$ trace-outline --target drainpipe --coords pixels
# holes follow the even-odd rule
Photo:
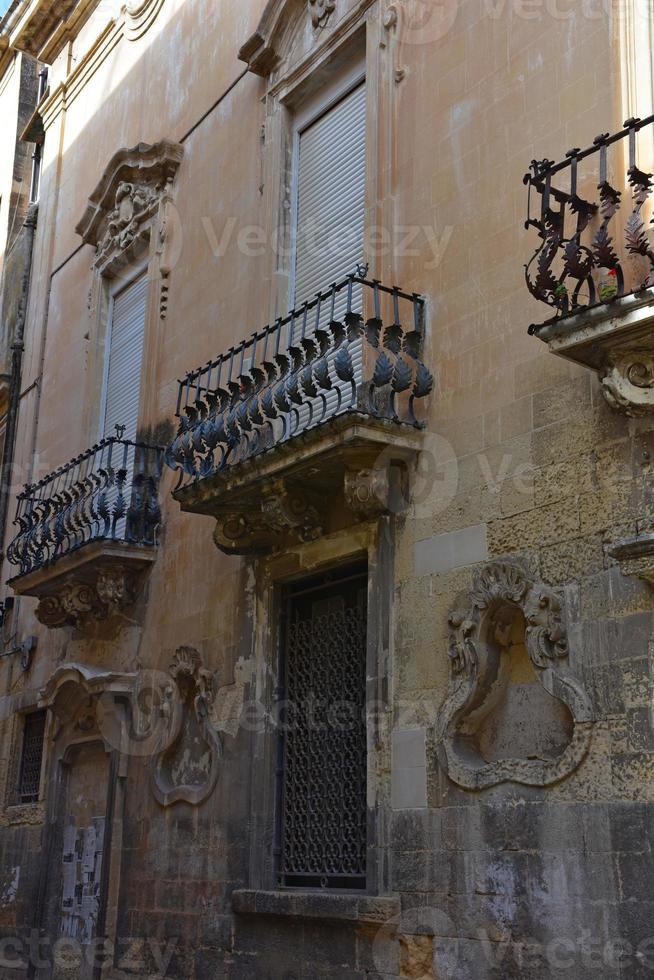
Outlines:
[[[9,390],[9,401],[6,419],[5,437],[0,478],[0,558],[4,558],[4,544],[15,447],[21,385],[25,326],[31,277],[34,242],[38,213],[38,205],[34,204],[29,207],[24,225],[27,237],[27,257],[26,266],[22,276],[20,302],[15,327],[14,341],[11,348],[12,356]]]

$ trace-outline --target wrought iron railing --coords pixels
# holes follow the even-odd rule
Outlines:
[[[162,469],[163,449],[110,436],[36,483],[26,486],[17,499],[16,524],[19,531],[7,550],[7,559],[19,568],[19,575],[23,575],[55,561],[93,541],[104,539],[154,546],[161,517],[158,496],[158,485]]]
[[[644,119],[628,118],[622,130],[612,135],[600,134],[586,150],[574,148],[558,164],[549,160],[531,161],[531,171],[523,178],[529,189],[528,215],[525,226],[537,229],[541,241],[526,269],[526,283],[532,295],[550,307],[552,314],[546,323],[639,291],[654,284],[654,248],[648,236],[644,210],[654,188],[651,174],[638,168],[637,158],[642,131],[652,140],[654,115]],[[624,173],[624,140],[628,140],[628,160],[626,175],[629,188],[618,189],[609,181],[609,172]],[[631,209],[621,228],[623,192],[631,191]],[[532,217],[532,190],[540,199],[540,215]],[[530,334],[545,324],[531,325]]]
[[[433,376],[422,362],[425,298],[365,278],[367,270],[362,269],[317,294],[314,298],[180,380],[176,415],[180,420],[178,432],[166,455],[166,463],[180,474],[177,486],[204,478],[291,439],[346,412],[365,414],[415,426],[423,425],[415,415],[415,402],[432,392]],[[369,304],[368,317],[364,321],[363,310]]]

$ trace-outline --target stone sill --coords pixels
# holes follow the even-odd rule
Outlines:
[[[8,583],[18,595],[28,595],[40,597],[55,589],[63,582],[74,578],[90,582],[94,581],[93,575],[88,575],[102,563],[137,569],[147,568],[157,559],[157,546],[127,542],[106,538],[97,538],[29,572],[8,579]]]
[[[246,915],[284,916],[322,921],[382,924],[400,915],[401,909],[399,896],[373,896],[369,895],[299,891],[269,891],[242,889],[231,894],[235,914]]]

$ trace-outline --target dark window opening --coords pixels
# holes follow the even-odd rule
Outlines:
[[[277,855],[278,883],[285,888],[366,889],[367,811],[366,664],[367,568],[359,565],[295,584],[286,590],[283,599],[281,685],[278,719],[280,728]]]
[[[39,794],[45,727],[46,711],[38,711],[25,715],[23,740],[18,787],[18,802],[23,803],[33,803],[38,801]]]

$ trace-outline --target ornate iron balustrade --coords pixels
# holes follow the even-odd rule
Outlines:
[[[431,393],[434,378],[422,361],[425,298],[365,278],[367,270],[360,269],[316,295],[313,299],[180,380],[176,415],[180,420],[177,435],[166,454],[166,464],[179,473],[178,487],[210,476],[321,425],[346,411],[422,427],[414,412],[415,401]],[[371,314],[364,320],[363,309],[368,300]]]
[[[544,323],[529,326],[530,333],[561,318],[639,291],[654,284],[654,248],[648,236],[643,210],[654,189],[653,176],[637,166],[637,135],[654,123],[654,115],[643,119],[630,118],[624,124],[624,129],[612,135],[600,134],[587,149],[571,148],[564,160],[556,163],[549,160],[533,161],[524,181],[529,189],[528,214],[525,227],[535,227],[542,240],[525,269],[527,287],[533,296],[544,303],[554,312]],[[624,224],[624,234],[619,227],[623,191],[613,186],[609,179],[609,163],[617,173],[624,168],[617,151],[624,152],[624,140],[628,140],[628,164],[626,176],[631,194],[631,210]],[[579,187],[591,186],[590,177],[599,178],[597,200],[580,196]],[[534,190],[540,199],[540,215],[533,218],[531,196]],[[618,236],[623,237],[624,247],[619,243]],[[634,266],[629,270],[626,259]]]
[[[35,484],[27,485],[18,497],[15,523],[19,530],[7,551],[8,560],[19,567],[19,575],[25,575],[53,562],[93,541],[104,540],[154,546],[161,515],[158,499],[158,484],[162,469],[163,449],[110,436]]]

